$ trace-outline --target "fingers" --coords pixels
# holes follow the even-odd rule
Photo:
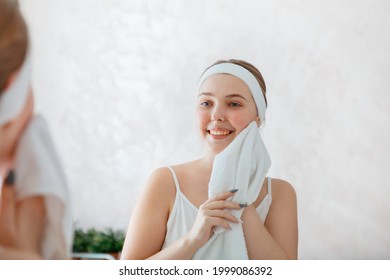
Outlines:
[[[2,189],[1,200],[1,207],[0,211],[1,221],[2,223],[10,225],[14,225],[15,213],[15,204],[16,206],[15,198],[15,194],[13,186],[15,178],[14,173],[13,171],[10,171],[4,183],[4,188]]]
[[[210,218],[210,222],[212,225],[211,229],[212,228],[219,226],[228,230],[232,229],[231,228],[230,224],[225,220],[220,218],[218,218],[212,217],[214,218]]]
[[[223,210],[208,210],[204,211],[204,214],[211,217],[215,217],[219,218],[235,223],[239,223],[239,220],[233,215],[227,211]]]
[[[14,179],[12,172],[10,174],[7,178],[4,185],[1,195],[0,216],[0,242],[4,245],[12,246],[14,242],[16,225],[15,220],[16,203],[15,198],[15,194],[14,190],[12,186]]]
[[[233,189],[233,190],[226,192],[220,194],[215,196],[216,197],[211,198],[205,202],[210,202],[214,201],[225,200],[229,198],[230,197],[234,196],[234,194],[239,190],[237,189]]]
[[[208,203],[204,204],[203,209],[207,209],[211,210],[218,209],[241,209],[240,204],[230,201],[223,200],[221,201],[215,201]]]
[[[8,174],[8,175],[5,181],[5,185],[10,186],[8,187],[12,187],[15,183],[15,173],[12,169]]]
[[[15,204],[16,206],[15,200],[15,196],[14,189],[6,185],[5,186],[2,191],[1,200],[1,211],[0,209],[1,222],[3,222],[6,224],[8,224],[14,221],[15,213]]]
[[[246,207],[246,203],[240,204],[226,199],[230,198],[239,190],[235,189],[231,190],[232,191],[222,193],[208,200],[203,204],[201,205],[199,209],[202,213],[205,218],[206,216],[209,221],[211,226],[221,226],[227,229],[231,229],[230,228],[229,222],[237,223],[241,222],[237,218],[228,211],[226,210],[237,210],[243,208],[241,207]]]
[[[239,209],[247,206],[247,204],[245,203],[236,203],[231,201],[227,199],[233,196],[239,190],[237,189],[233,189],[233,190],[226,192],[220,194],[208,200],[203,204],[201,206],[202,209]]]
[[[188,235],[189,240],[199,247],[199,248],[204,245],[213,233],[213,228],[220,227],[228,230],[232,229],[230,223],[240,223],[240,220],[227,210],[236,210],[240,209],[245,206],[228,200],[239,190],[235,189],[228,192],[222,193],[214,197],[209,199],[200,206],[195,222]]]

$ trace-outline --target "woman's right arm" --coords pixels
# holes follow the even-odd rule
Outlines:
[[[183,259],[190,258],[193,250],[192,246],[184,240],[171,245],[168,251],[160,252],[165,238],[167,220],[168,222],[170,204],[175,197],[175,189],[170,179],[169,169],[161,168],[153,172],[143,192],[137,202],[132,214],[127,232],[125,241],[121,257],[123,259],[145,259],[149,258],[170,259]]]
[[[161,250],[166,234],[166,226],[169,216],[169,210],[175,198],[175,188],[173,184],[171,174],[167,168],[162,168],[157,170],[152,174],[146,187],[135,207],[130,221],[122,254],[121,259],[191,259],[195,252],[207,242],[211,235],[213,226],[221,226],[227,229],[230,228],[229,221],[234,223],[238,222],[235,218],[223,209],[240,209],[238,204],[225,200],[235,194],[228,192],[208,200],[200,206],[196,220],[191,230],[185,235],[169,246]]]

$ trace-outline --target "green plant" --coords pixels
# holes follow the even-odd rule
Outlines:
[[[125,237],[125,232],[121,230],[114,230],[110,228],[100,231],[92,228],[85,231],[81,229],[77,229],[75,230],[73,246],[73,252],[105,253],[118,252],[122,250],[123,245]]]

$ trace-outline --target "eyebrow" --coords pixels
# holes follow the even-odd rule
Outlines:
[[[225,98],[236,98],[234,97],[240,98],[246,101],[248,100],[243,96],[239,94],[228,94],[230,95],[226,95]],[[204,95],[209,96],[216,96],[212,93],[208,92],[204,92],[202,93],[201,93],[197,96],[199,97]]]

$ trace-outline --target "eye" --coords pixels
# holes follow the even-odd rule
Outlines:
[[[228,106],[233,107],[241,107],[242,105],[240,103],[236,102],[230,102],[228,105]]]
[[[202,101],[200,104],[200,106],[204,106],[204,107],[212,105],[211,104],[211,102],[209,101]]]

